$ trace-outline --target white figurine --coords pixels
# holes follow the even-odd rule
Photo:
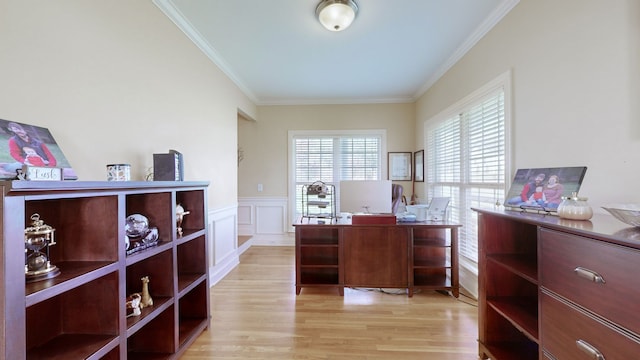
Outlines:
[[[133,312],[126,317],[128,317],[141,315],[141,298],[140,294],[136,293],[134,293],[127,299],[126,306],[127,309],[132,309]]]

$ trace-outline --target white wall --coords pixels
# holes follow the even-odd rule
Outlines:
[[[288,184],[288,131],[293,130],[342,130],[365,129],[386,129],[387,151],[414,151],[413,132],[415,124],[415,105],[411,103],[396,104],[309,105],[283,106],[258,106],[258,121],[239,121],[239,145],[244,149],[244,158],[238,168],[239,221],[238,230],[241,235],[253,235],[254,244],[269,245],[294,245],[294,239],[287,233],[293,230],[289,225],[288,207],[287,200],[294,195],[289,193]],[[412,188],[410,181],[398,181],[404,188],[404,193],[407,198],[411,198]],[[262,191],[258,191],[258,184],[262,184]],[[387,162],[385,153],[383,162]],[[384,172],[383,179],[388,176]]]
[[[424,123],[444,109],[506,71],[511,69],[513,76],[512,172],[519,168],[577,166],[586,165],[588,168],[581,191],[595,210],[602,213],[598,207],[611,202],[640,202],[640,192],[635,191],[640,180],[640,50],[640,2],[636,0],[522,0],[512,11],[426,93],[416,104],[416,144],[423,144]]]
[[[26,0],[3,0],[0,6],[0,118],[41,126],[49,129],[81,180],[106,180],[105,165],[111,163],[131,163],[133,180],[142,180],[153,161],[152,153],[166,153],[170,148],[182,151],[185,161],[185,179],[210,181],[209,200],[210,220],[214,220],[210,241],[212,274],[216,274],[215,266],[232,262],[237,240],[235,217],[237,194],[237,109],[255,118],[256,106],[150,1],[111,0],[105,1],[65,0],[48,1]]]
[[[237,190],[237,165],[236,156],[238,107],[255,116],[255,107],[239,90],[151,1],[112,0],[108,1],[61,0],[56,1],[11,0],[3,1],[0,25],[0,41],[3,53],[0,59],[0,118],[42,126],[50,130],[81,180],[106,180],[105,164],[131,162],[134,180],[141,180],[152,163],[152,154],[177,149],[185,154],[185,180],[209,180],[212,184],[209,193],[212,207],[235,205]]]
[[[387,151],[412,151],[415,147],[413,133],[415,122],[414,104],[355,104],[353,105],[314,105],[280,106],[258,106],[258,122],[244,121],[239,124],[239,144],[244,150],[245,157],[238,167],[239,185],[238,192],[240,197],[277,197],[288,196],[288,143],[288,130],[341,130],[364,129],[387,129]],[[411,182],[397,182],[405,187],[405,193],[409,198],[411,191]],[[263,184],[263,191],[258,193],[257,188],[258,183]]]

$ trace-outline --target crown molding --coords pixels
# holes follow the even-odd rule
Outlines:
[[[219,67],[221,71],[231,79],[249,99],[257,104],[258,100],[251,90],[237,77],[228,64],[218,52],[213,47],[196,29],[177,8],[171,0],[152,0],[155,5],[181,30],[185,33],[190,40],[213,62]]]
[[[414,100],[418,100],[425,93],[448,71],[469,51],[496,25],[521,1],[519,0],[506,0],[490,14],[467,39],[438,70],[434,73],[414,96]]]
[[[358,98],[350,97],[348,98],[324,98],[302,99],[296,99],[266,100],[257,102],[256,105],[260,106],[281,105],[341,105],[364,104],[389,104],[412,103],[416,100],[410,97],[402,98]]]

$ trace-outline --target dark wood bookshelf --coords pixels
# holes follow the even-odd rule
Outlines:
[[[208,328],[210,320],[208,263],[207,198],[207,182],[101,182],[65,181],[42,182],[24,181],[0,181],[3,198],[0,208],[4,218],[0,240],[5,271],[0,276],[3,288],[0,304],[4,321],[0,323],[0,359],[177,359],[200,333]],[[24,232],[33,213],[38,213],[41,220],[55,229],[56,244],[50,247],[50,262],[60,269],[60,275],[44,280],[25,283]],[[126,216],[141,213],[149,219],[149,225],[158,229],[160,241],[156,245],[127,256],[124,227]],[[142,276],[150,276],[149,291],[154,305],[143,308],[140,316],[127,317],[126,298],[133,293],[142,291]],[[177,234],[175,208],[178,203],[191,213],[184,218],[182,237]]]

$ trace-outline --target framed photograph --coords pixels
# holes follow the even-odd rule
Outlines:
[[[13,179],[17,178],[18,170],[22,170],[24,165],[41,168],[58,168],[62,170],[62,178],[65,180],[76,180],[77,176],[48,129],[32,125],[0,119],[0,179]]]
[[[413,181],[416,182],[424,182],[424,150],[420,150],[420,151],[415,152],[413,157],[414,161],[414,177]]]
[[[388,152],[388,179],[394,181],[392,180],[401,181],[412,181],[412,152]]]
[[[508,209],[512,209],[530,210],[548,212],[557,212],[557,208],[561,201],[563,196],[568,197],[574,192],[578,193],[587,169],[586,167],[564,167],[562,168],[550,168],[518,169],[515,175],[504,205]]]

